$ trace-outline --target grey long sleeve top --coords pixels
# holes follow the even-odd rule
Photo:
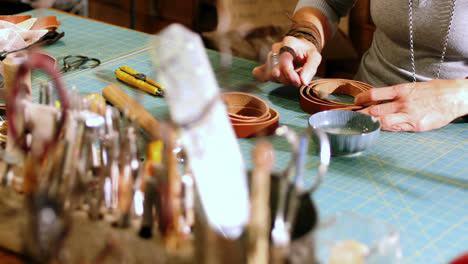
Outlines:
[[[468,76],[468,0],[457,0],[454,11],[444,62],[440,64],[443,46],[450,19],[450,13],[452,0],[413,0],[413,30],[416,81],[427,81],[436,78],[439,66],[440,65],[440,79],[464,78]],[[409,5],[408,0],[370,0],[370,13],[376,27],[372,44],[368,51],[363,55],[360,67],[355,79],[380,87],[413,81],[413,73],[411,62],[409,23]],[[345,16],[357,0],[299,0],[295,10],[305,7],[313,7],[319,9],[329,20],[335,31],[340,17]]]

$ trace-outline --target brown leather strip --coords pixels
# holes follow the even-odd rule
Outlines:
[[[279,113],[275,110],[269,107],[265,101],[258,97],[247,93],[237,92],[222,93],[221,96],[226,105],[228,113],[231,123],[238,138],[246,138],[251,137],[264,136],[272,134],[278,126],[279,120]]]
[[[31,16],[29,15],[1,15],[0,18],[0,20],[6,21],[11,23],[16,24],[20,23],[26,20],[31,18]]]
[[[312,114],[322,111],[329,110],[355,110],[362,109],[362,106],[331,101],[325,98],[330,94],[346,94],[354,97],[360,93],[375,88],[372,86],[362,82],[352,80],[340,79],[318,79],[311,82],[306,87],[305,85],[300,88],[300,107],[305,111]]]
[[[31,28],[31,30],[37,30],[46,29],[52,31],[57,30],[61,22],[57,21],[56,16],[45,16],[47,17],[38,18],[34,24]],[[17,24],[31,18],[31,16],[29,15],[2,15],[1,17],[0,15],[0,20],[3,20],[12,23]]]
[[[56,16],[48,16],[40,18],[39,18],[34,24],[31,29],[32,30],[37,30],[46,29],[50,31],[53,31],[58,29],[60,23],[61,22],[57,21]]]

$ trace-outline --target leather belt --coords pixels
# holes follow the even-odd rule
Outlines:
[[[269,107],[265,101],[258,97],[247,93],[239,92],[229,92],[221,94],[221,97],[226,105],[229,118],[236,134],[237,138],[243,138],[265,136],[272,134],[278,126],[279,120],[279,113],[274,109]]]
[[[300,107],[305,111],[312,114],[322,111],[329,110],[356,110],[361,109],[364,107],[359,105],[336,102],[327,99],[329,94],[346,94],[354,97],[360,93],[375,88],[372,86],[362,82],[344,79],[318,79],[309,83],[309,85],[303,85],[300,89]]]
[[[34,23],[30,29],[31,30],[37,30],[46,29],[52,31],[57,30],[59,26],[60,22],[56,20],[56,16],[45,16],[47,17],[42,17],[37,19]],[[16,24],[20,23],[26,20],[31,18],[31,16],[27,15],[2,15],[1,17],[0,15],[0,20],[3,20],[11,23]]]

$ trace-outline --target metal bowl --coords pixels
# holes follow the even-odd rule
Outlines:
[[[358,155],[376,142],[380,132],[380,122],[375,118],[369,115],[358,112],[342,110],[331,110],[316,113],[309,118],[309,125],[314,129],[319,129],[325,132],[329,138],[331,150],[333,156],[351,156]]]

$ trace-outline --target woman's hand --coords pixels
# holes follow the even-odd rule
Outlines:
[[[308,84],[315,75],[322,58],[320,53],[314,45],[306,39],[287,36],[282,40],[284,41],[273,44],[266,63],[253,69],[253,73],[258,80],[262,82],[271,81],[277,82],[286,85],[294,85],[298,87],[304,84]],[[276,66],[270,61],[273,53],[279,54],[279,62]],[[294,50],[295,57],[289,52],[282,52],[280,55],[280,49],[283,47],[289,47]]]
[[[458,117],[468,114],[468,80],[462,79],[454,79],[452,80],[435,80],[427,82],[411,83],[402,84],[383,88],[376,88],[358,95],[355,99],[355,103],[361,105],[367,105],[372,102],[389,101],[382,104],[373,105],[360,111],[366,113],[378,118],[381,123],[382,130],[393,131],[406,131],[421,132],[439,128],[446,125]]]
[[[331,25],[326,16],[318,9],[310,7],[303,7],[295,12],[293,19],[293,25],[281,42],[273,44],[265,65],[260,66],[253,69],[253,73],[259,81],[263,82],[270,81],[278,82],[287,85],[294,85],[298,87],[304,84],[308,84],[316,74],[319,65],[322,59],[320,52],[332,35]],[[271,63],[272,54],[279,55],[276,63]],[[281,52],[286,48],[287,52]]]

